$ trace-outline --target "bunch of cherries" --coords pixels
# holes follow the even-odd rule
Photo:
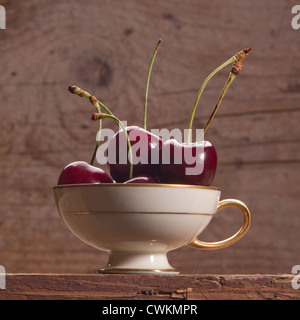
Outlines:
[[[117,117],[100,101],[95,97],[76,86],[69,86],[68,90],[72,93],[89,99],[98,112],[92,114],[92,120],[99,121],[99,131],[102,127],[102,120],[106,118],[112,119],[122,128],[113,137],[108,146],[108,155],[107,160],[110,172],[110,175],[100,168],[93,165],[100,141],[97,141],[91,161],[89,163],[82,161],[76,161],[66,166],[62,171],[58,180],[58,185],[78,184],[121,183],[153,183],[197,185],[208,186],[212,184],[215,175],[217,164],[217,154],[215,148],[210,142],[201,140],[208,127],[215,115],[227,90],[232,82],[240,72],[244,61],[251,49],[242,50],[224,63],[211,73],[204,81],[199,91],[192,110],[189,125],[189,132],[191,132],[195,112],[201,95],[206,85],[213,76],[222,69],[231,64],[232,68],[230,72],[229,77],[224,87],[213,111],[204,129],[196,142],[191,142],[190,134],[186,143],[180,143],[174,139],[164,141],[159,137],[148,131],[146,127],[147,107],[147,102],[150,78],[152,66],[162,40],[159,40],[152,57],[147,77],[144,110],[144,127],[132,126],[124,127]],[[195,168],[195,166],[202,166],[198,174],[187,174],[187,168]],[[138,142],[139,147],[138,161],[133,157],[138,155],[133,155],[131,151]],[[193,154],[194,163],[185,161],[184,153]],[[168,163],[165,163],[162,158],[165,151],[169,153]],[[124,155],[120,154],[121,150],[126,153],[126,161],[124,162]],[[152,159],[154,154],[157,156],[156,160]],[[181,158],[180,162],[177,158],[179,154]],[[142,152],[145,152],[144,160]],[[100,110],[105,110],[105,114]]]

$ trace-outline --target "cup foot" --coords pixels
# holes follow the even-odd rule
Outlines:
[[[159,274],[178,274],[179,271],[171,267],[169,263],[167,258],[166,253],[151,253],[129,252],[111,252],[107,266],[99,270],[98,269],[98,273],[119,273],[136,273]]]
[[[175,275],[179,274],[179,271],[175,269],[143,269],[125,268],[105,268],[97,270],[97,273],[102,274],[138,274],[136,273],[143,274],[158,274]]]

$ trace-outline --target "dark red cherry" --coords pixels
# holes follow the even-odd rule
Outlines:
[[[215,149],[210,142],[204,141],[197,143],[185,144],[181,144],[175,140],[169,140],[164,142],[161,151],[162,155],[161,158],[161,162],[159,166],[159,178],[161,183],[174,184],[184,184],[208,186],[212,184],[215,175],[217,164],[217,154]]]
[[[129,137],[133,159],[133,177],[142,176],[149,176],[155,179],[158,179],[158,167],[160,150],[162,145],[162,140],[157,136],[137,126],[126,127],[126,131]],[[115,134],[108,146],[108,162],[110,169],[110,173],[113,179],[117,182],[124,182],[129,179],[130,171],[130,163],[128,159],[128,154],[129,150],[126,135],[123,130],[121,130]]]
[[[79,184],[90,183],[94,184],[105,183],[113,183],[113,180],[106,172],[99,168],[93,166],[85,162],[81,161],[77,161],[70,164],[65,167],[62,171],[59,177],[57,185]]]
[[[158,183],[160,182],[156,179],[152,177],[148,176],[138,176],[140,177],[136,177],[131,179],[124,182],[124,184],[141,183]]]

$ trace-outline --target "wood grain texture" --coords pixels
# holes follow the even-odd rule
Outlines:
[[[124,1],[6,0],[7,29],[0,31],[0,181],[0,264],[5,266],[8,272],[30,273],[35,272],[77,273],[92,272],[106,264],[108,255],[87,246],[72,235],[59,218],[52,195],[52,189],[62,168],[74,160],[88,161],[92,155],[97,127],[89,120],[93,108],[87,101],[71,95],[66,90],[68,85],[76,84],[96,95],[122,119],[137,125],[142,125],[144,89],[149,62],[157,40],[162,37],[163,42],[155,62],[150,84],[148,128],[186,128],[191,109],[202,81],[218,65],[246,46],[253,48],[240,75],[229,90],[219,111],[206,136],[218,150],[219,164],[214,184],[222,188],[222,198],[237,198],[248,204],[253,217],[253,224],[248,234],[238,244],[220,251],[204,252],[185,247],[169,253],[170,264],[182,272],[197,273],[290,273],[293,266],[299,263],[300,132],[299,31],[291,29],[291,7],[297,2],[276,0],[228,1],[215,0],[161,1],[132,0]],[[230,235],[240,227],[240,216],[233,210],[227,209],[217,215],[201,236],[201,240],[215,241]],[[201,99],[196,115],[195,128],[202,127],[208,118],[227,77],[228,70],[223,70],[207,87]],[[115,128],[113,122],[107,121],[105,126]]]
[[[299,300],[299,292],[291,287],[292,276],[283,274],[273,275],[201,275],[197,274],[193,275],[168,276],[158,275],[87,275],[71,274],[67,275],[59,274],[55,275],[39,274],[8,274],[7,278],[5,290],[0,290],[0,300],[115,300],[228,300]]]

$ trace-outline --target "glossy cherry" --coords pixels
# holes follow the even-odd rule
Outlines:
[[[90,183],[94,184],[107,183],[114,183],[113,179],[104,171],[101,169],[91,165],[83,161],[78,161],[71,163],[64,168],[61,173],[58,180],[58,185],[79,184]]]
[[[132,178],[139,176],[149,176],[158,181],[158,167],[160,150],[163,142],[159,137],[137,126],[125,127],[130,142],[133,159],[133,174]],[[128,154],[129,150],[126,135],[123,130],[119,130],[113,137],[108,147],[108,162],[110,169],[110,173],[113,179],[117,182],[124,182],[129,180],[130,168],[130,163],[128,159]]]
[[[99,129],[102,125],[100,120],[107,118],[111,118],[123,129],[115,134],[108,147],[108,164],[110,168],[111,177],[117,182],[136,183],[149,177],[162,183],[175,184],[187,184],[208,186],[212,184],[215,175],[217,164],[217,157],[216,150],[209,141],[201,141],[202,136],[205,134],[217,111],[229,87],[241,70],[244,60],[248,55],[250,48],[241,51],[213,71],[204,81],[197,95],[192,111],[189,123],[189,135],[187,140],[188,144],[181,144],[174,140],[170,140],[163,143],[161,139],[146,130],[147,108],[147,103],[149,84],[152,67],[157,51],[161,42],[160,39],[154,52],[150,65],[147,77],[145,97],[144,116],[144,129],[134,126],[125,128],[118,118],[114,116],[110,110],[96,98],[85,91],[75,86],[69,87],[69,91],[82,97],[88,98],[97,110],[97,113],[93,114],[92,120],[99,120]],[[194,117],[198,102],[204,89],[211,78],[222,69],[233,63],[233,65],[227,81],[220,95],[213,111],[203,130],[203,135],[198,138],[194,144],[191,140],[191,132]],[[94,167],[90,168],[86,162],[82,171],[72,164],[63,171],[59,180],[59,184],[66,183],[89,183],[112,182],[113,180],[104,172],[100,169]],[[97,141],[91,163],[92,164],[99,145]],[[164,162],[164,155],[169,153],[169,161]],[[101,108],[107,112],[106,114],[101,112]],[[184,157],[188,154],[188,160]],[[130,163],[129,158],[134,161]],[[95,172],[96,169],[102,172]]]
[[[184,184],[208,186],[212,184],[215,175],[217,164],[217,154],[215,149],[211,143],[207,141],[204,141],[187,145],[185,144],[181,144],[175,140],[169,140],[164,142],[161,150],[162,154],[161,162],[159,166],[159,178],[161,183],[174,184]],[[168,156],[168,151],[169,153],[169,159]]]

